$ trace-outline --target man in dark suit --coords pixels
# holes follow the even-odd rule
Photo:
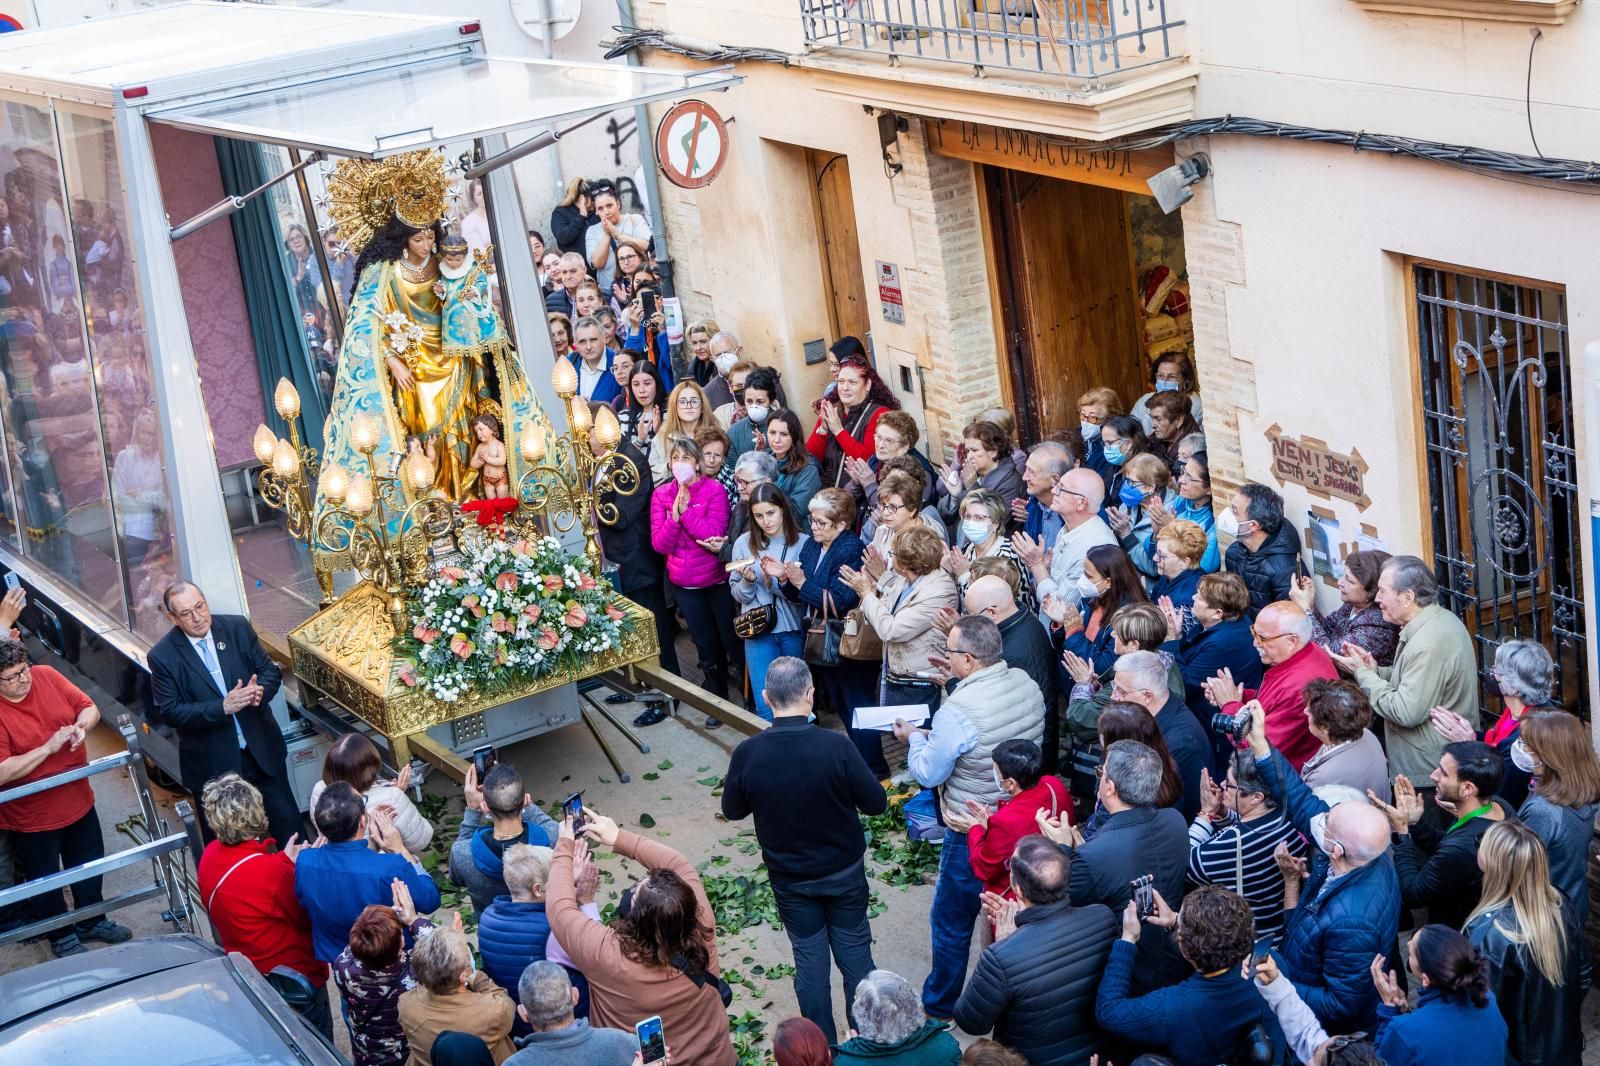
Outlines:
[[[174,627],[149,653],[153,701],[159,717],[179,733],[180,777],[185,788],[198,797],[207,781],[228,771],[237,772],[261,792],[272,834],[281,846],[302,830],[301,815],[288,783],[285,742],[269,706],[281,683],[281,672],[266,654],[247,619],[239,616],[212,615],[203,592],[191,582],[177,581],[164,592],[163,604]],[[213,835],[202,818],[201,826],[208,841]]]
[[[639,487],[631,494],[623,494],[613,489],[600,494],[598,502],[603,505],[608,503],[616,508],[618,519],[615,524],[599,526],[604,558],[618,569],[609,577],[617,591],[654,614],[662,667],[675,674],[679,673],[679,663],[673,640],[671,613],[667,606],[663,589],[664,561],[653,549],[650,534],[650,502],[654,486],[648,460],[641,450],[625,437],[616,450],[631,461],[638,474]],[[603,452],[591,434],[591,446],[597,455]],[[591,404],[591,409],[598,410],[598,404]]]

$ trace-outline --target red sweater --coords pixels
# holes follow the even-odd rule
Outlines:
[[[1298,772],[1321,747],[1321,742],[1309,732],[1302,692],[1308,682],[1319,679],[1337,680],[1339,675],[1328,653],[1317,644],[1308,644],[1289,659],[1267,669],[1259,690],[1243,689],[1243,700],[1258,699],[1262,704],[1265,716],[1265,729],[1268,740]],[[1225,707],[1224,711],[1231,715],[1239,714],[1242,704],[1236,700]]]
[[[845,455],[859,460],[869,460],[875,453],[874,432],[878,419],[887,408],[879,406],[866,421],[858,437],[848,433],[849,426],[832,436],[836,438]],[[826,459],[829,434],[821,431],[825,420],[819,417],[813,430],[806,442],[807,451],[816,458],[821,465]]]
[[[1052,775],[1044,775],[1034,786],[1019,793],[1001,805],[988,821],[987,827],[975,824],[969,831],[970,864],[974,873],[984,884],[985,890],[1015,899],[1010,886],[1010,873],[1006,866],[1019,839],[1038,832],[1036,815],[1039,808],[1054,809],[1065,816],[1065,823],[1070,825],[1072,812],[1068,790],[1060,779]]]
[[[323,987],[329,975],[328,966],[314,956],[310,921],[294,892],[295,865],[282,852],[267,852],[267,841],[255,840],[228,846],[217,840],[207,845],[198,863],[197,878],[201,902],[206,907],[225,950],[243,954],[263,975],[282,964],[307,977],[316,987]]]

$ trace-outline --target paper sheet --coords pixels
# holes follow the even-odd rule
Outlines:
[[[928,704],[921,705],[871,706],[856,707],[854,714],[854,727],[858,729],[868,729],[888,732],[898,718],[914,724],[924,721],[929,715]]]

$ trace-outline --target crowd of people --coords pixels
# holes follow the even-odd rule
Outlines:
[[[1304,568],[1300,537],[1273,488],[1252,482],[1214,499],[1194,368],[1182,353],[1159,356],[1142,397],[1096,386],[1080,396],[1079,425],[1024,442],[1008,409],[979,412],[940,464],[856,337],[835,342],[822,395],[800,398],[715,321],[688,325],[686,358],[674,368],[647,225],[607,183],[575,184],[554,217],[555,249],[532,233],[556,356],[574,364],[583,401],[615,409],[642,489],[610,497],[623,519],[601,535],[617,589],[654,612],[664,664],[769,723],[735,748],[720,797],[725,819],[751,821],[793,955],[798,1014],[773,1030],[777,1064],[1130,1064],[1573,1064],[1583,1048],[1580,1005],[1589,986],[1587,865],[1600,799],[1600,766],[1585,723],[1555,702],[1558,665],[1537,640],[1504,641],[1487,664],[1423,558],[1364,549],[1342,559],[1336,601]],[[447,870],[477,914],[477,962],[458,917],[430,921],[442,897],[420,860],[435,832],[364,736],[346,736],[330,750],[306,828],[286,803],[282,738],[267,709],[280,678],[242,619],[212,618],[199,589],[178,582],[161,599],[174,629],[151,656],[157,707],[184,735],[184,782],[200,796],[208,839],[198,889],[225,946],[289,982],[288,999],[321,1032],[332,1033],[331,976],[358,1065],[633,1063],[636,1023],[659,1015],[672,1062],[734,1066],[716,922],[693,857],[589,809],[584,825],[550,819],[509,764],[468,774]],[[939,846],[925,972],[907,976],[876,967],[862,819],[913,791],[906,818]],[[86,697],[0,639],[0,786],[75,765],[96,712]],[[95,811],[80,802],[57,816],[9,823],[26,870],[83,860]],[[632,859],[643,871],[606,923],[597,906],[599,848]],[[58,954],[127,933],[103,921],[59,935]],[[673,643],[681,624],[698,660],[688,672]],[[831,970],[838,969],[848,1016],[834,1017]]]

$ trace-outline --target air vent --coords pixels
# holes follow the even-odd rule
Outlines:
[[[804,361],[806,365],[814,365],[825,361],[827,353],[827,343],[825,339],[819,338],[803,342]]]

